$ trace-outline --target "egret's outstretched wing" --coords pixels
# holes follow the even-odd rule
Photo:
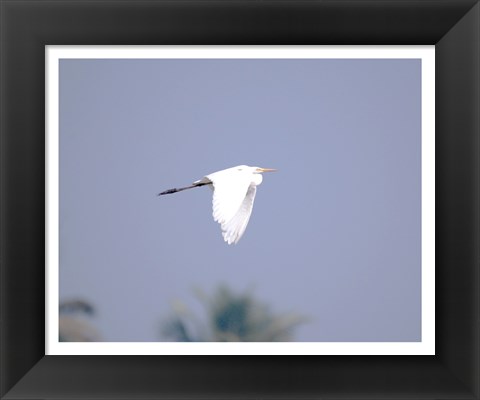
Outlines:
[[[224,224],[228,222],[234,217],[241,206],[247,194],[251,181],[251,177],[240,172],[231,172],[227,174],[217,173],[209,175],[208,177],[212,182],[214,189],[212,205],[213,205],[213,217],[215,221],[221,224]]]
[[[247,193],[240,207],[233,218],[229,221],[222,224],[221,226],[224,239],[228,244],[237,243],[240,239],[245,231],[249,221],[252,211],[255,197],[256,193],[256,185],[250,185],[248,189]]]

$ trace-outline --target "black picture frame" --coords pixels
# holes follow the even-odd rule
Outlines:
[[[479,209],[480,6],[478,0],[437,0],[239,1],[73,0],[0,0],[1,24],[1,115],[1,204],[1,350],[1,378],[0,395],[5,399],[95,398],[224,399],[405,398],[428,399],[480,399]],[[45,356],[45,70],[45,45],[158,45],[162,44],[281,45],[436,45],[436,356],[72,356]]]

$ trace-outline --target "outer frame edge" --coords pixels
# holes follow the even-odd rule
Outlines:
[[[6,326],[9,321],[10,315],[6,315],[5,311],[10,305],[6,303],[12,302],[12,288],[7,286],[7,279],[2,279],[1,304],[2,319],[1,338],[2,352],[1,350],[2,367],[1,378],[2,382],[0,396],[4,395],[15,383],[19,383],[15,396],[22,396],[22,388],[20,382],[36,361],[41,360],[40,364],[33,367],[34,371],[45,361],[37,356],[42,349],[37,348],[34,355],[20,357],[14,366],[7,357],[5,350],[12,341],[13,330]],[[24,15],[19,8],[13,14],[9,12],[15,7],[15,2],[3,0],[0,4],[1,8],[2,25],[0,50],[2,62],[1,67],[1,78],[2,88],[9,78],[5,73],[5,66],[8,61],[5,57],[5,43],[13,45],[12,40],[16,39],[10,30],[16,18],[22,19]],[[1,220],[4,221],[8,211],[5,206],[9,204],[5,199],[8,194],[6,181],[12,178],[9,173],[6,154],[8,150],[7,135],[8,122],[4,121],[8,97],[2,89],[0,114],[1,128],[1,155],[2,161],[1,182],[2,186],[1,197]],[[7,241],[8,227],[2,224],[1,233],[0,251],[2,268],[2,278],[7,276],[6,271],[8,267],[12,268],[8,255],[6,257],[8,243]],[[19,45],[29,48],[38,45],[39,39],[38,35],[46,37],[52,34],[47,29],[43,31],[35,31],[38,26],[32,26],[32,30],[20,39]],[[38,7],[43,7],[47,2],[43,1],[29,2],[16,2],[22,3],[24,7],[34,4]],[[85,3],[74,0],[67,2],[71,5],[78,3]],[[462,2],[461,7],[467,7],[471,2]],[[55,1],[47,3],[61,6],[60,2]],[[475,397],[479,395],[478,382]],[[361,4],[362,0],[351,3]],[[114,0],[104,2],[113,4]],[[21,318],[30,318],[28,314]],[[133,5],[136,1],[129,1]],[[445,3],[453,4],[453,1]],[[36,360],[33,364],[30,360]],[[478,359],[477,361],[477,372],[478,370]],[[157,3],[151,0],[152,4]],[[478,2],[475,3],[478,9]]]

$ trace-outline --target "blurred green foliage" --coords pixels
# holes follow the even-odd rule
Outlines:
[[[85,301],[81,300],[68,300],[60,303],[59,308],[59,342],[97,342],[102,340],[97,330],[92,325],[90,319],[94,316],[95,311],[92,305]]]
[[[237,294],[224,285],[217,288],[211,297],[197,290],[196,293],[206,312],[206,318],[200,319],[179,301],[175,302],[173,306],[173,314],[162,324],[161,331],[162,337],[168,340],[188,342],[284,342],[293,340],[293,331],[300,324],[306,321],[304,317],[294,314],[275,315],[267,305],[256,300],[250,292]]]

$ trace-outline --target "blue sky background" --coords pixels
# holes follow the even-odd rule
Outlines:
[[[222,283],[240,293],[252,288],[255,297],[279,314],[294,312],[310,319],[295,331],[296,341],[419,341],[421,321],[421,61],[416,59],[336,60],[191,60],[92,60],[70,59],[60,61],[60,299],[80,298],[92,303],[98,312],[93,321],[107,341],[158,341],[160,322],[171,313],[171,304],[178,299],[197,312],[202,309],[192,290],[196,287],[209,294]],[[212,219],[211,191],[206,187],[161,197],[155,195],[165,189],[187,185],[209,173],[241,164],[279,169],[277,173],[266,174],[257,194],[253,213],[244,236],[236,246],[224,244],[219,227]]]

